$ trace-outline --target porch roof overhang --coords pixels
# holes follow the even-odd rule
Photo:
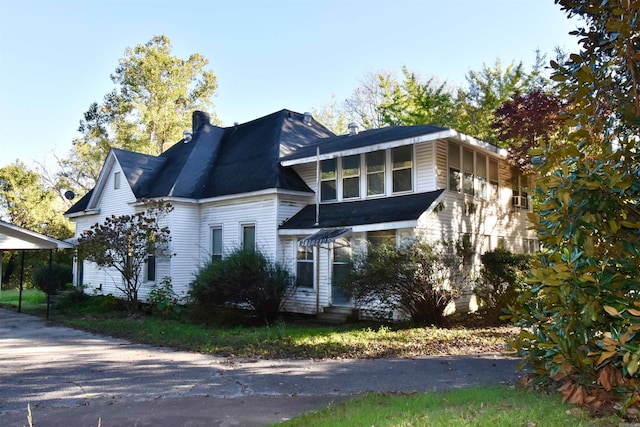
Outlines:
[[[352,232],[352,228],[335,228],[333,229],[322,229],[313,234],[302,239],[298,242],[299,246],[314,246],[331,243],[340,238]]]
[[[0,220],[0,250],[23,250],[46,249],[71,249],[74,245],[41,234]]]
[[[444,190],[435,191],[383,198],[345,202],[325,203],[319,205],[318,223],[316,223],[316,204],[308,205],[280,226],[279,235],[306,234],[329,229],[343,229],[350,228],[353,232],[364,228],[369,229],[379,229],[375,225],[385,224],[392,225],[402,224],[406,226],[410,224],[416,225],[421,215],[433,211],[443,198]]]

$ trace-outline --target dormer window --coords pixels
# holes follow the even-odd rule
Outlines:
[[[321,187],[320,192],[322,201],[337,200],[337,180],[336,159],[328,159],[321,162]]]
[[[376,151],[374,152],[366,153],[366,165],[367,187],[367,196],[378,195],[384,195],[385,191],[385,151]]]
[[[120,189],[121,183],[121,172],[115,172],[114,175],[114,189]]]
[[[355,198],[360,198],[360,155],[353,155],[352,156],[342,157],[343,196],[344,199]]]
[[[412,189],[412,146],[403,146],[391,149],[392,159],[392,167],[393,189],[393,193],[411,191]]]

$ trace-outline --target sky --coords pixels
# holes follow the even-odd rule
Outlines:
[[[19,159],[34,169],[39,163],[55,171],[55,157],[67,156],[81,119],[92,102],[99,102],[115,87],[110,79],[127,47],[146,43],[155,35],[165,35],[171,40],[174,55],[186,59],[191,53],[199,53],[209,60],[209,68],[217,77],[219,87],[214,102],[215,112],[224,125],[246,122],[285,108],[302,113],[320,108],[333,100],[340,102],[349,97],[370,72],[384,71],[400,72],[403,66],[424,77],[433,76],[454,85],[464,85],[466,73],[495,63],[498,58],[505,64],[522,61],[529,70],[537,49],[551,57],[556,46],[569,52],[578,51],[576,38],[567,34],[576,28],[577,22],[568,18],[552,0],[183,0],[19,0],[0,0],[0,168]]]

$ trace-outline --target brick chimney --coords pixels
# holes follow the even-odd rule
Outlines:
[[[195,133],[204,125],[206,124],[210,124],[210,116],[208,113],[201,111],[194,111],[192,115],[192,132]]]

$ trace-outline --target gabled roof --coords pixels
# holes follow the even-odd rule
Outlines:
[[[335,135],[311,117],[287,110],[283,110],[249,122],[224,128],[211,125],[207,113],[194,112],[192,138],[188,141],[183,139],[158,157],[117,149],[111,150],[95,189],[69,209],[65,214],[79,213],[91,207],[93,198],[98,197],[103,187],[104,175],[117,160],[136,199],[147,198],[176,197],[195,199],[204,199],[271,189],[279,189],[312,193],[311,189],[291,168],[282,166],[278,161],[281,156]]]
[[[301,229],[350,227],[360,225],[379,224],[395,222],[416,220],[425,212],[435,207],[444,191],[443,189],[435,191],[391,197],[347,202],[325,203],[319,205],[319,223],[316,225],[316,204],[308,205],[282,225],[279,229],[288,230],[294,230]]]

